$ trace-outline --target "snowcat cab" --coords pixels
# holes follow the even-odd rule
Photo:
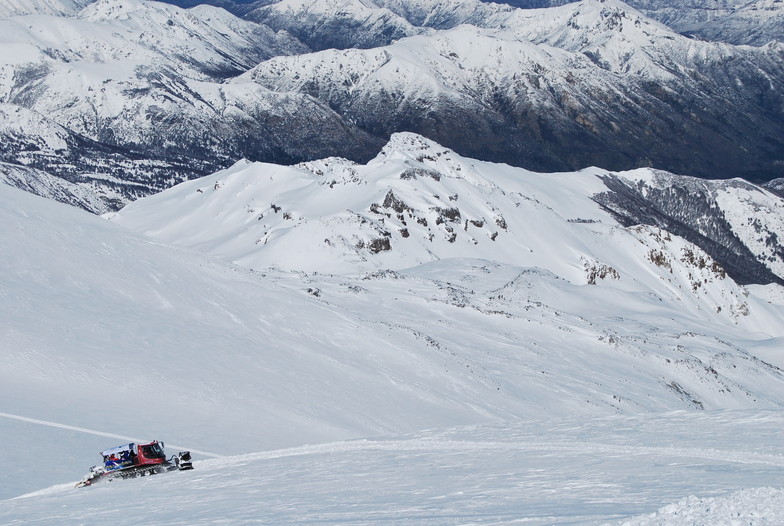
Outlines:
[[[179,452],[168,460],[165,455],[163,442],[153,441],[143,444],[129,443],[102,451],[103,465],[92,466],[89,473],[78,483],[77,487],[88,486],[101,479],[128,478],[155,474],[167,471],[193,469],[190,451]]]
[[[152,465],[164,463],[166,459],[163,448],[163,443],[158,443],[156,440],[151,443],[137,446],[137,465]]]

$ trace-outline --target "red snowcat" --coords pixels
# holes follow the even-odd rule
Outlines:
[[[167,460],[164,450],[164,442],[153,441],[145,444],[138,444],[130,443],[102,451],[103,464],[92,466],[89,472],[75,487],[82,487],[91,485],[100,480],[111,480],[115,478],[130,478],[155,474],[168,471],[193,469],[190,451],[180,452]]]

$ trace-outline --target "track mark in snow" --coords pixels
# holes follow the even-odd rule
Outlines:
[[[121,435],[98,431],[80,427],[43,420],[26,417],[0,412],[0,417],[17,420],[30,423],[90,434],[100,436],[117,439],[121,441],[139,443],[147,441],[145,440]],[[192,453],[215,458],[220,458],[224,456],[216,454],[176,445],[170,444],[171,447],[175,449],[188,450]]]
[[[61,493],[67,491],[73,490],[76,483],[76,481],[72,481],[67,483],[55,485],[50,487],[17,496],[8,500],[16,500],[53,494]]]
[[[784,467],[784,454],[766,454],[744,451],[707,448],[694,448],[635,446],[594,443],[567,442],[561,443],[466,441],[446,441],[413,439],[401,441],[375,441],[365,440],[328,443],[276,450],[226,458],[225,462],[275,459],[285,457],[349,452],[356,451],[428,451],[437,452],[460,451],[551,451],[589,453],[599,453],[628,456],[635,455],[647,455],[676,458],[694,458],[744,464],[760,464]]]

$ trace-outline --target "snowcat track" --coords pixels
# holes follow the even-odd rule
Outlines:
[[[125,469],[112,471],[108,472],[102,477],[109,481],[116,479],[126,479],[135,478],[152,475],[169,471],[175,470],[176,466],[160,464],[162,465],[132,467]]]

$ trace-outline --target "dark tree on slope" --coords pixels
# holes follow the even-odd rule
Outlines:
[[[705,192],[677,185],[674,178],[672,186],[657,188],[641,184],[635,187],[614,176],[604,177],[604,182],[609,191],[594,196],[594,200],[610,213],[624,226],[644,224],[660,227],[682,237],[700,247],[722,266],[735,281],[741,284],[761,284],[776,283],[784,285],[784,280],[776,275],[761,262],[755,256],[737,236],[721,210]],[[779,246],[779,258],[784,259],[784,254],[775,233],[769,233],[768,242]]]

